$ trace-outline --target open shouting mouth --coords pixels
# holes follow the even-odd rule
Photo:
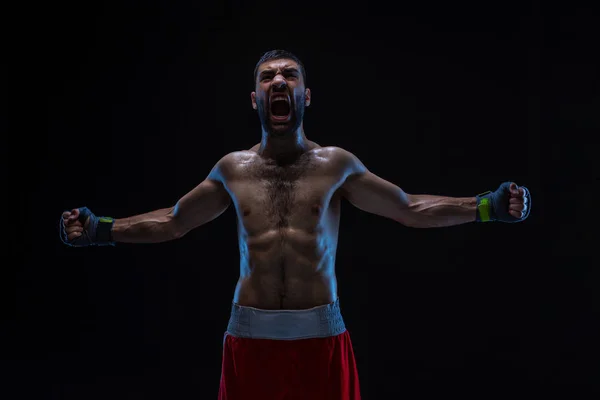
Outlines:
[[[283,123],[288,122],[291,118],[291,106],[289,97],[285,94],[279,93],[275,93],[270,98],[270,116],[272,121],[278,123]]]

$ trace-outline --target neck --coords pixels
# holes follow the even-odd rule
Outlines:
[[[289,132],[282,136],[278,137],[268,133],[263,126],[262,133],[262,138],[260,146],[258,150],[258,154],[265,158],[270,158],[276,160],[295,158],[307,151],[309,146],[303,128],[303,124],[302,124],[293,132]]]

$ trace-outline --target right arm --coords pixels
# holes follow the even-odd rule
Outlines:
[[[115,242],[138,243],[155,243],[168,241],[181,237],[191,230],[204,224],[216,218],[226,210],[232,201],[223,185],[223,169],[227,164],[229,157],[225,156],[215,165],[206,179],[179,200],[175,206],[127,218],[115,219],[112,231],[112,238]]]

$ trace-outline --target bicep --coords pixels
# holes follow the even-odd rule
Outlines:
[[[409,203],[408,195],[398,186],[372,173],[365,168],[353,174],[349,175],[342,187],[342,194],[351,204],[364,211],[393,219],[399,221],[407,208]]]
[[[221,215],[229,206],[231,202],[229,194],[220,180],[216,179],[216,166],[206,179],[180,199],[175,206],[173,210],[173,218],[182,233],[186,233],[192,229],[209,222]]]

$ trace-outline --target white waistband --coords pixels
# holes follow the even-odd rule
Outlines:
[[[346,330],[339,306],[339,298],[333,303],[304,310],[265,310],[233,304],[231,315],[227,329],[227,334],[237,337],[271,339],[280,340],[293,340],[310,338],[335,336],[342,333]]]

